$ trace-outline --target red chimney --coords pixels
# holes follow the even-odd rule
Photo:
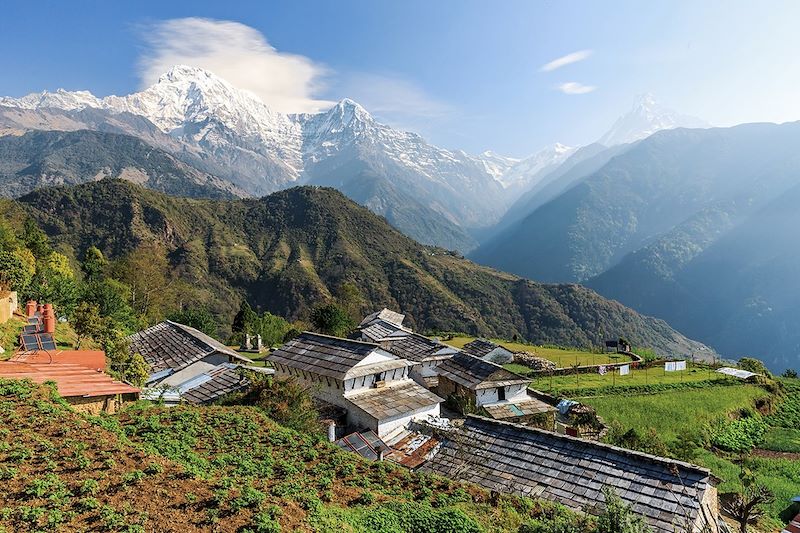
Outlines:
[[[37,308],[37,302],[33,300],[29,300],[26,305],[26,314],[28,318],[30,318],[34,316]]]
[[[45,316],[50,315],[54,317],[55,316],[53,308],[53,306],[51,303],[47,303],[43,305],[43,316]]]
[[[55,334],[55,316],[52,314],[46,314],[43,319],[44,327],[44,332],[46,333]]]

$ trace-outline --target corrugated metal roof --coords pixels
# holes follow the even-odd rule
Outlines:
[[[702,520],[701,505],[705,492],[713,483],[710,470],[693,465],[595,442],[557,434],[539,429],[470,415],[463,426],[446,439],[436,455],[422,466],[420,470],[478,484],[491,490],[538,497],[558,502],[574,510],[593,509],[605,503],[601,489],[606,486],[613,488],[624,501],[630,504],[635,512],[643,515],[658,533],[672,533],[677,528],[682,531],[691,531],[697,519]],[[710,524],[713,531],[717,531],[716,524]],[[688,516],[690,527],[683,523]]]
[[[77,365],[94,370],[105,370],[106,366],[106,360],[105,353],[100,350],[73,350],[45,351],[19,351],[9,360],[14,361],[32,363],[64,363]]]
[[[56,382],[59,394],[63,397],[90,397],[134,393],[138,393],[139,389],[115,380],[103,372],[90,369],[80,365],[64,363],[25,363],[10,361],[0,362],[0,377],[11,379],[27,379],[40,384],[49,381]]]

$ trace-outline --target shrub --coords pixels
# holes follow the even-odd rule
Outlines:
[[[719,422],[712,427],[711,436],[711,441],[713,445],[721,449],[732,452],[745,452],[760,444],[763,440],[765,435],[768,430],[768,426],[761,416],[757,414],[733,420]]]

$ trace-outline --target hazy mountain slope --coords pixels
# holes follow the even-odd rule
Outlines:
[[[800,164],[796,149],[800,136],[800,123],[782,125],[752,124],[723,129],[662,131],[638,143],[556,198],[541,207],[476,252],[474,258],[493,266],[544,281],[580,281],[598,275],[617,263],[626,255],[647,245],[709,207],[733,205],[755,209],[795,183]]]
[[[627,145],[608,148],[595,143],[575,150],[565,161],[551,169],[531,188],[526,192],[518,197],[508,210],[482,241],[488,242],[516,223],[530,214],[538,208],[554,198],[585,177],[602,167],[614,156],[627,149]]]
[[[573,285],[543,285],[484,268],[435,248],[424,247],[399,233],[382,219],[331,189],[297,187],[262,198],[222,202],[173,198],[125,182],[107,181],[35,192],[19,200],[58,245],[80,251],[93,244],[115,258],[146,243],[157,242],[167,246],[177,275],[208,291],[208,304],[230,321],[242,294],[258,306],[292,318],[306,317],[311,307],[333,294],[344,281],[355,283],[364,296],[363,312],[383,305],[404,310],[414,327],[424,330],[460,330],[476,334],[509,336],[516,333],[533,341],[571,345],[598,344],[603,334],[628,336],[638,345],[652,346],[662,353],[681,353],[702,348],[670,328],[665,322],[640,315],[585,288]]]
[[[11,197],[19,196],[37,188],[65,184],[73,184],[110,177],[118,177],[141,184],[149,188],[172,194],[191,197],[230,198],[243,193],[230,183],[191,167],[165,152],[152,147],[135,137],[117,134],[81,130],[77,131],[39,131],[17,132],[0,137],[0,195]]]

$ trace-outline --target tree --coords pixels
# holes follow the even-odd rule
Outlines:
[[[235,316],[232,326],[232,332],[235,334],[243,334],[250,333],[258,317],[257,313],[252,308],[246,300],[242,300],[239,310]]]
[[[786,369],[782,375],[785,378],[796,379],[798,378],[798,374],[796,370],[792,369]]]
[[[270,376],[254,372],[248,372],[247,376],[252,385],[247,392],[234,395],[224,401],[227,405],[253,405],[262,410],[270,418],[282,425],[303,432],[319,432],[318,413],[308,389],[299,383],[294,378],[284,379],[275,379]]]
[[[317,306],[312,312],[311,317],[311,321],[315,329],[319,332],[335,336],[343,336],[350,332],[356,325],[353,319],[338,305],[334,303]]]
[[[19,247],[19,242],[13,228],[11,226],[4,218],[0,218],[0,252],[5,251],[13,251]]]
[[[22,240],[26,248],[30,250],[37,259],[44,259],[48,257],[52,251],[47,236],[38,226],[33,219],[27,218],[24,223]]]
[[[71,324],[76,334],[76,341],[75,350],[80,349],[82,343],[86,338],[95,339],[99,339],[103,331],[105,324],[100,314],[98,305],[83,301],[76,308],[72,315]]]
[[[642,516],[637,514],[609,487],[603,487],[602,491],[605,499],[605,509],[598,517],[595,533],[649,533],[652,531]]]
[[[165,310],[178,308],[177,295],[173,288],[176,277],[172,276],[166,250],[163,246],[153,245],[139,247],[114,265],[113,271],[116,277],[130,287],[130,304],[136,314],[144,318],[147,323],[157,322],[163,318]]]
[[[343,282],[338,288],[336,292],[336,298],[339,305],[348,315],[355,324],[362,318],[362,308],[364,299],[358,287],[353,282]]]
[[[130,297],[130,288],[120,281],[113,279],[98,279],[85,284],[81,300],[97,305],[100,315],[104,318],[110,318],[114,323],[131,328],[137,326],[133,310],[129,305]]]
[[[758,359],[749,357],[742,357],[738,362],[739,367],[744,370],[769,377],[771,377],[771,374],[764,363]]]
[[[201,308],[197,309],[189,309],[169,314],[166,319],[192,327],[212,337],[216,336],[218,327],[217,321],[207,309]]]
[[[110,320],[106,320],[105,326],[101,335],[101,343],[107,359],[110,373],[122,380],[141,387],[146,381],[150,371],[149,366],[140,354],[130,352],[128,339],[120,329]]]
[[[0,252],[0,287],[21,292],[25,290],[30,284],[35,273],[35,267],[27,260],[30,253],[27,249],[20,249],[13,251],[6,251]]]
[[[732,495],[729,500],[723,503],[723,510],[727,513],[739,523],[739,529],[740,533],[747,533],[748,525],[757,522],[760,517],[764,514],[763,506],[769,504],[774,500],[774,496],[771,491],[761,484],[756,483],[755,479],[751,472],[746,468],[742,468],[739,476],[743,486],[743,490]]]
[[[107,266],[107,262],[104,256],[100,250],[94,246],[90,246],[85,252],[83,261],[81,266],[86,282],[98,281],[104,278]]]

